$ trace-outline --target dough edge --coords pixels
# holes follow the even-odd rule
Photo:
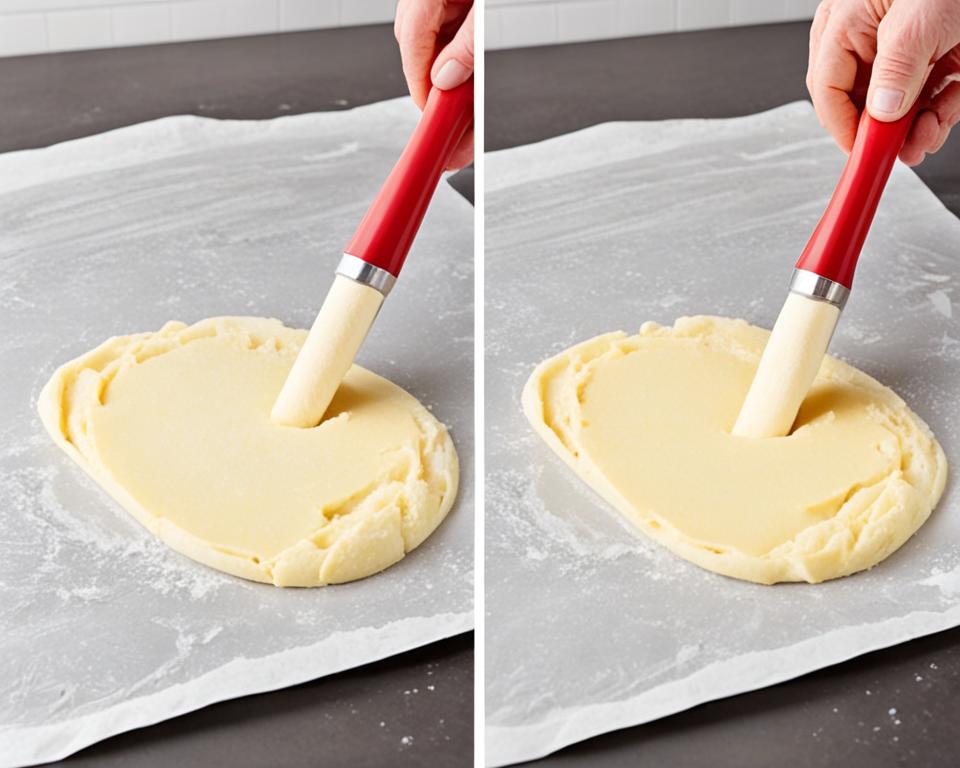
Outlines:
[[[70,415],[65,408],[66,400],[83,370],[103,371],[152,342],[178,345],[220,334],[242,334],[261,343],[272,338],[300,348],[308,331],[290,328],[277,319],[246,316],[223,316],[203,319],[191,325],[172,320],[156,331],[111,337],[86,353],[59,366],[39,393],[37,407],[42,423],[52,438],[90,477],[146,529],[178,553],[217,570],[249,580],[286,587],[314,587],[359,580],[390,567],[427,539],[446,517],[456,498],[459,482],[459,460],[448,430],[412,395],[386,379],[417,424],[421,434],[421,466],[429,489],[417,488],[417,477],[406,477],[407,514],[416,513],[409,525],[397,524],[403,517],[396,504],[378,505],[376,490],[367,496],[355,512],[323,527],[324,531],[341,523],[334,540],[325,548],[305,538],[264,563],[249,553],[213,546],[169,520],[150,513],[70,439],[67,424]],[[430,500],[431,492],[439,492],[440,501],[432,510],[416,503]],[[361,516],[356,515],[364,504],[368,505]],[[381,377],[356,365],[370,376]],[[341,522],[350,517],[349,526]]]
[[[587,456],[575,454],[568,445],[571,435],[547,418],[546,388],[558,377],[576,377],[581,369],[606,355],[619,355],[631,341],[657,335],[694,339],[708,337],[714,343],[722,344],[735,354],[758,360],[770,332],[739,319],[704,315],[678,318],[672,327],[646,322],[635,337],[621,331],[603,334],[577,344],[540,363],[531,374],[520,397],[523,410],[538,436],[596,492],[651,539],[684,559],[715,573],[766,585],[782,582],[817,583],[872,568],[902,546],[929,517],[944,491],[947,474],[946,456],[930,429],[897,394],[868,375],[835,357],[827,356],[818,376],[867,390],[872,397],[902,417],[886,424],[908,448],[916,466],[886,477],[876,485],[857,490],[832,517],[805,529],[793,538],[760,557],[731,548],[721,550],[708,542],[696,541],[651,512],[638,510],[612,486]],[[563,416],[573,416],[577,408],[569,401],[559,404]],[[744,335],[746,344],[735,342],[735,335]]]

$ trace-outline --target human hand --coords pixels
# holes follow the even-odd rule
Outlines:
[[[952,127],[960,121],[960,0],[823,0],[817,9],[811,29],[807,84],[818,117],[844,151],[850,152],[856,133],[860,110],[865,104],[872,117],[881,121],[894,121],[905,115],[919,97],[923,101],[899,156],[907,165],[916,165],[943,145]]]
[[[410,93],[415,103],[422,109],[432,86],[448,91],[463,83],[474,73],[474,23],[473,0],[398,0],[394,29],[400,49],[404,73]],[[474,132],[471,126],[453,153],[448,168],[452,170],[461,168],[472,162],[474,149]]]

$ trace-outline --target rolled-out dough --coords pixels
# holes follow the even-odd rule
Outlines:
[[[872,567],[900,547],[925,521],[943,493],[947,460],[927,427],[894,392],[849,365],[827,356],[788,436],[757,439],[730,434],[770,333],[739,320],[715,317],[680,318],[671,329],[647,322],[635,337],[615,332],[581,343],[538,365],[523,391],[523,409],[538,433],[585,481],[646,534],[681,557],[718,573],[762,584],[786,581],[820,582]]]
[[[307,333],[285,327],[277,320],[246,317],[220,317],[187,326],[173,321],[156,332],[111,338],[92,351],[60,367],[42,391],[38,404],[41,418],[54,440],[139,522],[174,549],[202,563],[237,576],[281,586],[317,586],[360,579],[390,566],[423,542],[445,517],[455,497],[458,480],[457,456],[447,431],[417,400],[392,383],[356,365],[348,371],[321,425],[308,429],[276,425],[270,418],[271,408]]]

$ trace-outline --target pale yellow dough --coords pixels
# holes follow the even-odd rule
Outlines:
[[[281,586],[317,586],[359,579],[385,569],[423,542],[445,517],[455,497],[458,480],[458,458],[446,429],[414,398],[390,382],[356,365],[348,371],[322,423],[311,429],[281,426],[270,421],[270,410],[307,333],[285,327],[278,321],[245,316],[207,319],[190,326],[172,321],[156,332],[114,338],[58,369],[41,393],[38,406],[44,424],[57,443],[146,528],[176,550],[200,562],[233,575]]]
[[[928,517],[941,496],[946,480],[946,458],[927,427],[894,392],[840,360],[826,356],[789,436],[758,439],[730,435],[769,333],[739,320],[714,317],[680,318],[671,329],[647,322],[636,337],[614,332],[577,345],[539,365],[525,386],[523,408],[538,434],[593,488],[651,538],[687,560],[721,574],[764,584],[786,581],[820,582],[872,567],[900,547]]]

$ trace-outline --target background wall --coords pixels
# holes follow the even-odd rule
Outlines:
[[[0,56],[256,34],[283,31],[386,22],[392,20],[396,0],[0,0]],[[627,36],[723,26],[804,19],[811,19],[818,0],[486,0],[486,47],[501,48]]]
[[[599,39],[676,31],[805,19],[811,19],[819,0],[486,0],[486,48],[493,49]]]
[[[377,23],[392,20],[396,0],[0,0],[0,57],[51,51],[120,46],[171,41],[235,36],[293,30]]]

